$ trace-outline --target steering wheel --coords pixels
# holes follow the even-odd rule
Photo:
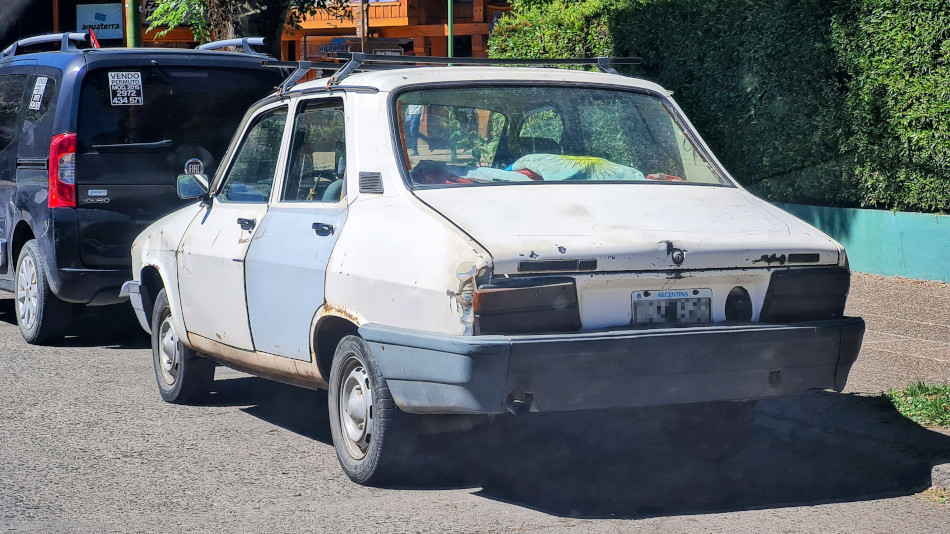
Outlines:
[[[305,196],[306,200],[321,200],[327,188],[339,178],[334,170],[313,170],[304,172],[301,177],[299,196]],[[310,180],[313,181],[311,186]]]

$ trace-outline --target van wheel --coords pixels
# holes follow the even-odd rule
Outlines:
[[[173,322],[165,290],[158,293],[153,311],[152,322],[152,340],[153,364],[160,394],[163,400],[170,403],[187,404],[201,400],[209,395],[214,378],[215,365],[213,360],[201,356],[195,351],[183,345]]]
[[[343,338],[336,349],[330,374],[328,407],[332,438],[340,464],[349,478],[359,484],[378,485],[389,480],[410,456],[414,435],[408,427],[405,415],[396,406],[385,379],[380,373],[368,344],[358,336],[351,335]]]
[[[15,307],[18,325],[24,340],[31,344],[44,344],[58,339],[65,333],[71,315],[72,305],[61,300],[52,293],[48,280],[48,267],[38,248],[37,240],[33,239],[26,242],[19,255],[15,276]]]

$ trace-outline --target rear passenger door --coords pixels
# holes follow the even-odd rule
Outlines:
[[[11,245],[15,214],[12,202],[16,187],[17,155],[23,112],[26,104],[26,91],[36,61],[27,62],[14,62],[3,67],[0,76],[0,214],[0,273],[0,277],[11,278],[15,269],[16,258],[11,257]]]
[[[317,310],[323,305],[327,263],[346,218],[347,208],[344,176],[346,168],[345,119],[342,99],[327,97],[300,101],[294,117],[288,159],[279,194],[272,204],[250,246],[245,263],[248,312],[255,350],[306,361],[311,359],[310,342],[311,322]]]

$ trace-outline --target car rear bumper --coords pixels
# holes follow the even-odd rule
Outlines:
[[[62,300],[69,302],[94,306],[117,304],[126,300],[118,296],[123,283],[131,277],[130,269],[118,270],[109,270],[66,268],[51,269],[49,280],[53,293]]]
[[[409,413],[500,413],[506,411],[561,411],[752,399],[801,394],[811,389],[843,390],[851,367],[859,353],[865,328],[862,318],[845,318],[837,320],[789,324],[742,323],[697,327],[616,330],[573,334],[510,336],[446,336],[372,325],[361,326],[359,333],[368,343],[398,406]]]

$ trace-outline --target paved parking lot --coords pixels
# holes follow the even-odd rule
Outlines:
[[[875,394],[917,380],[950,382],[950,286],[934,283],[856,274],[848,312],[865,317],[870,330],[845,394],[818,393],[799,398],[759,403],[754,434],[733,456],[716,462],[696,453],[703,441],[723,438],[711,431],[683,444],[656,439],[642,413],[626,411],[505,418],[488,427],[426,438],[428,455],[406,488],[364,488],[350,483],[338,466],[329,438],[325,394],[296,389],[220,368],[210,405],[193,407],[165,405],[157,394],[147,341],[141,336],[74,337],[55,347],[29,347],[19,338],[9,297],[0,300],[0,531],[231,531],[242,532],[327,531],[824,532],[947,532],[950,509],[916,494],[929,486],[931,465],[950,460],[950,434],[924,429],[902,418]]]

